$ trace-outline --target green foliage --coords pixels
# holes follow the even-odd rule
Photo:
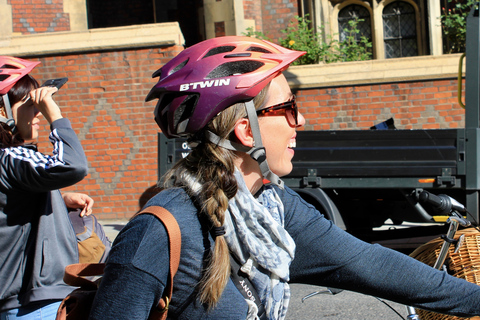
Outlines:
[[[245,33],[241,33],[245,36],[253,37],[256,38],[271,41],[266,35],[259,31],[255,31],[254,28],[255,27],[248,27],[246,30],[248,31]]]
[[[360,30],[357,27],[358,23],[364,21],[360,19],[349,21],[349,28],[344,30],[346,35],[345,39],[341,41],[334,39],[329,35],[325,34],[323,25],[316,31],[309,26],[311,22],[307,15],[304,17],[295,16],[295,20],[290,22],[286,29],[280,31],[286,36],[278,41],[281,46],[294,50],[303,51],[307,53],[295,61],[292,65],[299,65],[316,64],[320,62],[328,63],[348,61],[352,61],[367,60],[371,59],[371,52],[372,44],[366,37],[359,34]],[[245,35],[267,40],[272,41],[261,32],[253,31],[253,28],[248,28]]]
[[[443,14],[440,17],[441,20],[444,38],[444,53],[456,53],[465,52],[466,42],[466,20],[471,8],[477,1],[475,0],[448,0],[448,6],[442,9]]]
[[[311,21],[306,18],[302,18],[296,15],[295,20],[289,24],[286,29],[280,31],[286,35],[285,38],[279,39],[279,44],[289,49],[301,51],[306,51],[306,54],[298,59],[292,64],[296,65],[315,64],[320,61],[322,53],[325,54],[325,45],[327,44],[321,42],[321,34],[316,32],[309,27]]]
[[[344,30],[346,36],[344,40],[339,43],[337,49],[343,59],[342,61],[357,61],[370,60],[372,55],[371,53],[372,49],[372,44],[369,39],[364,36],[360,36],[358,40],[357,39],[360,32],[358,28],[358,23],[363,21],[363,19],[357,19],[353,20],[348,20],[349,28]]]

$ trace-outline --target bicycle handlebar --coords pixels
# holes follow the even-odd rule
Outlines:
[[[420,202],[427,203],[431,204],[434,210],[435,211],[440,214],[450,214],[453,210],[457,211],[461,213],[465,213],[466,209],[463,205],[454,199],[444,194],[436,195],[424,190],[420,193],[419,198]]]
[[[462,217],[455,217],[453,216],[449,218],[449,219],[457,221],[458,223],[459,224],[464,227],[468,227],[471,226],[471,222],[468,220]]]

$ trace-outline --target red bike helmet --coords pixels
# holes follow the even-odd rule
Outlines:
[[[227,36],[206,40],[184,50],[151,76],[160,77],[158,82],[147,95],[146,102],[158,98],[158,102],[154,112],[155,119],[161,130],[168,138],[179,137],[189,137],[207,125],[210,120],[223,110],[236,103],[253,99],[271,80],[287,68],[296,59],[306,53],[290,50],[270,42],[250,37],[234,36]]]
[[[24,59],[8,56],[0,56],[0,95],[6,94],[15,84],[19,80],[28,73],[41,62],[37,61],[29,61]]]

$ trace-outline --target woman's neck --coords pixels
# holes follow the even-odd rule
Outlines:
[[[236,168],[239,170],[243,177],[246,185],[248,189],[254,196],[258,192],[263,185],[263,177],[258,163],[254,160],[248,155],[244,154],[246,156],[241,156],[236,159],[235,164]]]

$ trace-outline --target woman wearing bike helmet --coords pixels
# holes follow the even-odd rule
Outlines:
[[[69,219],[66,205],[72,208],[82,208],[89,213],[94,201],[86,195],[75,193],[66,193],[62,196],[58,189],[73,185],[85,177],[88,169],[85,155],[81,145],[68,120],[62,117],[61,110],[51,97],[58,89],[54,87],[39,88],[37,81],[28,74],[40,63],[7,56],[0,56],[0,260],[0,320],[23,319],[54,319],[60,302],[73,288],[66,285],[63,281],[64,266],[78,261],[78,252],[75,234]],[[52,155],[46,155],[37,151],[34,144],[38,137],[40,113],[46,118],[51,127],[50,139],[53,146]]]
[[[335,226],[291,189],[284,187],[280,177],[291,172],[297,131],[306,121],[297,109],[295,99],[282,72],[303,53],[289,50],[269,42],[246,37],[222,37],[204,41],[183,51],[154,74],[159,80],[145,100],[159,99],[154,113],[156,122],[167,137],[182,137],[187,139],[192,149],[188,156],[176,163],[165,178],[165,189],[150,200],[145,206],[159,205],[166,208],[175,216],[182,233],[180,265],[174,279],[173,297],[168,310],[168,317],[178,319],[282,319],[286,317],[290,297],[289,282],[314,284],[352,290],[423,308],[459,315],[480,314],[480,287],[454,277],[450,277],[396,251],[362,242]],[[131,220],[116,238],[89,319],[146,319],[161,297],[168,281],[169,265],[167,234],[161,222],[151,215],[141,215]],[[238,274],[246,278],[231,276],[231,267]]]

